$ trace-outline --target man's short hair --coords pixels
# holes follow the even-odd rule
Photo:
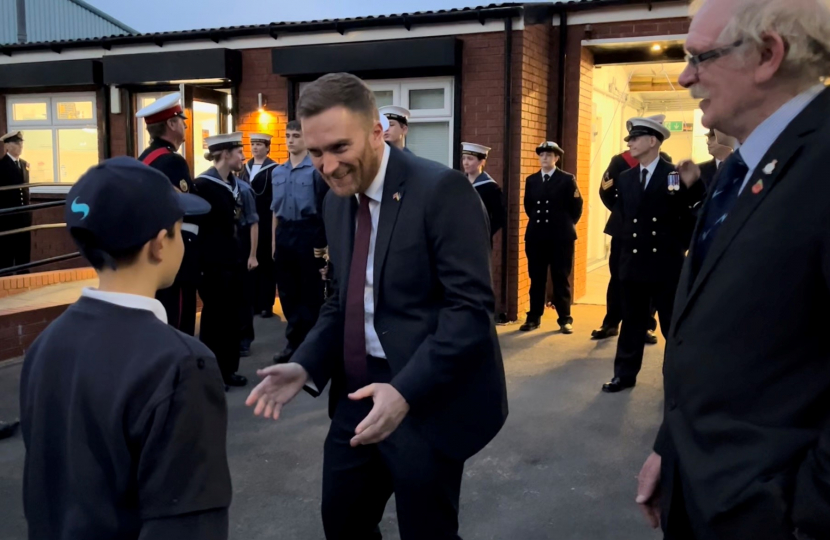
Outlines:
[[[300,121],[296,120],[292,120],[287,123],[286,127],[286,131],[292,131],[301,132],[302,130]]]
[[[158,139],[164,136],[167,130],[167,122],[165,121],[147,125],[147,130],[152,139]]]
[[[301,119],[313,117],[335,107],[343,107],[354,113],[361,115],[370,123],[378,119],[378,111],[374,94],[370,88],[359,78],[347,73],[335,73],[325,75],[309,85],[301,92],[297,107],[297,117]]]
[[[108,252],[99,247],[98,243],[95,238],[89,231],[82,229],[72,229],[70,233],[82,256],[92,265],[94,269],[99,271],[107,268],[115,270],[121,267],[129,266],[135,263],[145,244],[115,252]],[[167,237],[172,238],[175,234],[175,225],[167,230]]]

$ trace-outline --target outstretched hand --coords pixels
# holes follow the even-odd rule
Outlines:
[[[352,447],[379,443],[384,440],[396,430],[409,411],[409,405],[400,393],[391,384],[371,384],[349,395],[349,399],[357,401],[371,397],[375,404],[367,416],[357,427],[355,431],[356,435],[351,440]]]
[[[256,405],[253,414],[267,418],[278,419],[283,406],[292,400],[300,391],[308,380],[308,374],[302,366],[296,363],[289,363],[273,366],[257,371],[257,375],[263,379],[251,392],[245,403],[250,407]]]

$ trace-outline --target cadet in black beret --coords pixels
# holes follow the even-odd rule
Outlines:
[[[221,374],[214,355],[202,343],[168,325],[164,307],[155,297],[156,291],[173,283],[185,252],[181,232],[183,216],[207,213],[209,204],[195,195],[176,193],[165,175],[129,157],[117,157],[91,168],[69,191],[65,213],[67,226],[80,251],[96,269],[100,282],[99,289],[84,289],[82,296],[44,331],[27,351],[20,380],[21,427],[26,448],[23,493],[30,540],[83,539],[225,540],[228,536],[228,511],[232,492],[226,452],[227,413]]]

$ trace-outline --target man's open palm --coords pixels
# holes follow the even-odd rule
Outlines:
[[[245,403],[248,407],[256,405],[253,413],[257,416],[261,415],[267,418],[278,419],[282,407],[293,399],[300,391],[308,379],[308,374],[304,368],[296,363],[288,363],[270,367],[257,371],[257,375],[263,379],[251,392]]]

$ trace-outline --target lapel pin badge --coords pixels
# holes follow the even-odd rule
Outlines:
[[[400,192],[397,192],[392,195],[393,200],[394,200],[398,202],[401,200],[401,196]]]
[[[764,188],[763,181],[764,180],[760,179],[753,185],[752,189],[752,193],[756,195],[760,193],[763,189]]]
[[[769,175],[773,173],[777,165],[777,160],[774,160],[767,164],[763,170],[765,174]]]

